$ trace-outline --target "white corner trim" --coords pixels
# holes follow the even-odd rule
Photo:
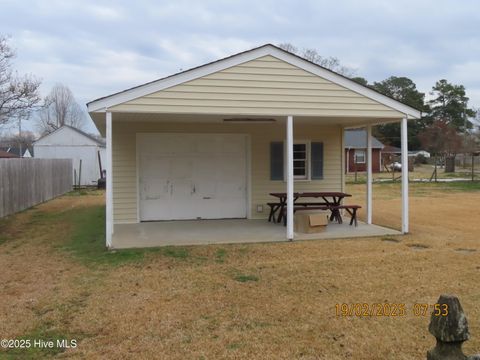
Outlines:
[[[372,128],[369,124],[366,129],[367,143],[367,149],[366,153],[367,159],[367,189],[366,193],[367,217],[367,224],[370,225],[372,224],[372,206],[373,208],[372,187],[373,178],[372,169]]]
[[[246,166],[247,182],[246,180],[247,188],[247,200],[246,198],[247,204],[247,219],[252,219],[252,208],[253,204],[252,185],[253,181],[252,176],[252,150],[251,145],[252,143],[251,138],[251,134],[245,134],[246,148]]]
[[[91,102],[87,104],[88,112],[104,112],[106,108],[112,107],[146,95],[205,76],[221,71],[230,67],[268,55],[275,57],[297,67],[328,80],[393,109],[407,115],[411,118],[417,119],[421,117],[421,112],[413,108],[381,94],[369,88],[359,84],[354,81],[319,66],[299,57],[284,51],[272,45],[268,44],[258,48],[248,51],[223,59],[174,75],[115,94]]]
[[[407,120],[406,115],[401,122],[401,161],[402,165],[401,178],[402,202],[402,233],[406,235],[409,231],[409,190],[408,167],[408,143]]]
[[[287,219],[286,234],[287,240],[294,240],[294,216],[293,197],[294,190],[293,151],[293,116],[288,116],[286,124],[286,135],[287,157]]]
[[[106,185],[106,244],[107,248],[111,248],[113,244],[112,243],[112,236],[114,231],[113,218],[113,191],[112,187],[113,183],[112,164],[112,113],[108,111],[106,113],[106,168],[107,172]]]

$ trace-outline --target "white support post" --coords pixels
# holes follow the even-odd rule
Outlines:
[[[372,224],[372,136],[371,125],[368,125],[366,129],[367,137],[367,197],[366,201],[367,207],[367,224],[370,225]]]
[[[407,123],[407,117],[405,116],[401,122],[401,149],[402,179],[402,233],[407,234],[409,231],[409,195],[408,164],[408,146]]]
[[[113,223],[113,206],[112,171],[112,114],[110,111],[106,111],[106,244],[107,248],[112,248]]]
[[[287,116],[286,142],[287,149],[286,153],[287,157],[287,218],[287,239],[291,241],[294,239],[294,232],[293,228],[294,220],[293,196],[294,190],[293,158],[293,116]]]
[[[344,127],[341,127],[340,131],[341,141],[341,155],[340,153],[341,159],[341,192],[345,192],[345,185],[346,169],[346,165],[348,169],[348,157],[347,155],[347,160],[345,160],[346,155],[345,148],[345,140],[344,142],[345,132]]]

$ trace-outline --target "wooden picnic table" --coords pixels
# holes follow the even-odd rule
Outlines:
[[[331,211],[330,221],[335,220],[342,224],[341,212],[336,208],[341,205],[341,201],[346,197],[351,197],[351,194],[340,192],[295,192],[293,195],[294,201],[294,205],[309,207],[315,207],[324,206]],[[269,194],[279,199],[278,207],[275,210],[279,210],[277,222],[281,222],[287,202],[287,194],[282,192],[275,192]],[[314,198],[316,199],[321,198],[323,202],[306,202],[298,203],[299,198]],[[272,208],[273,214],[269,217],[274,219],[275,213],[274,208]]]

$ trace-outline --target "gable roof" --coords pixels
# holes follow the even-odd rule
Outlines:
[[[383,153],[388,153],[397,154],[401,153],[401,149],[397,147],[389,145],[386,145],[383,150]]]
[[[345,148],[350,149],[363,149],[367,148],[367,138],[366,140],[367,135],[366,130],[362,129],[354,129],[350,130],[346,130],[344,134],[345,138],[344,140]],[[372,136],[372,148],[379,149],[383,149],[384,145],[376,138]]]
[[[268,44],[246,51],[175,74],[104,97],[102,97],[87,103],[88,112],[103,112],[109,108],[135,99],[144,96],[214,73],[218,72],[233,66],[265,56],[269,55],[337,84],[373,100],[390,108],[405,114],[410,118],[417,119],[421,117],[421,112],[388,96],[384,95],[369,87],[360,84],[344,76],[282,49],[271,44]]]
[[[93,141],[102,147],[105,147],[105,142],[96,138],[89,134],[77,128],[73,127],[69,125],[63,125],[62,127],[58,128],[52,132],[41,137],[32,143],[34,144],[41,140],[46,138],[52,135],[65,128],[68,128],[89,139]]]

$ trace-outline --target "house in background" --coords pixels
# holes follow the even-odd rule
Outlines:
[[[371,127],[376,124],[401,122],[402,156],[407,157],[407,121],[421,118],[420,111],[375,91],[352,80],[272,45],[268,44],[214,62],[94,100],[87,104],[90,116],[107,142],[106,243],[109,248],[124,247],[157,246],[165,239],[186,230],[185,237],[197,239],[210,231],[222,232],[220,227],[234,228],[252,242],[258,228],[280,233],[280,239],[294,239],[293,216],[293,192],[326,191],[345,192],[344,129],[367,127],[367,137],[371,137]],[[267,204],[273,200],[270,192],[285,192],[287,201],[287,225],[285,230],[277,224],[267,223]],[[406,171],[402,176],[402,232],[408,232],[408,179]],[[366,224],[372,228],[372,174],[367,170]],[[182,219],[188,222],[169,221]]]
[[[363,172],[367,171],[367,131],[364,129],[352,129],[350,130],[346,130],[344,134],[345,158],[345,169],[346,173],[356,172],[354,171]],[[384,146],[379,140],[372,136],[372,172],[377,173],[382,171],[382,150]]]
[[[34,142],[33,145],[35,158],[56,159],[72,159],[74,174],[74,184],[78,184],[78,178],[80,175],[80,185],[85,186],[96,185],[98,180],[101,176],[99,158],[99,153],[102,167],[104,169],[105,153],[105,146],[104,142],[80,130],[70,126],[65,125],[51,133],[42,137]],[[80,168],[80,159],[81,161],[81,169]]]

